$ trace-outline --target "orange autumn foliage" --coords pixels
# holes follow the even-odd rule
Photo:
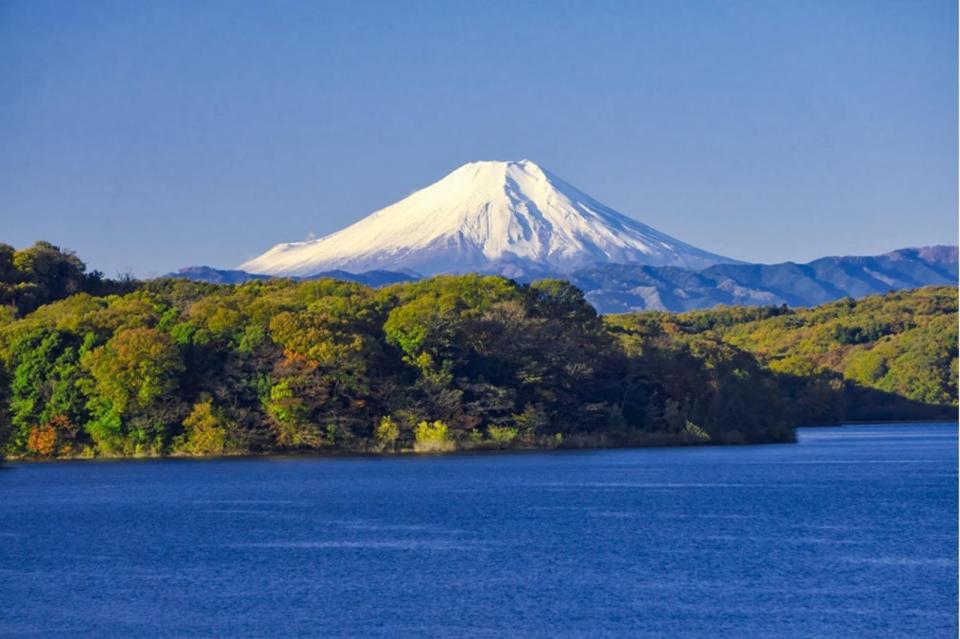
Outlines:
[[[49,424],[36,426],[30,431],[27,444],[29,449],[39,455],[44,456],[51,456],[56,453],[58,440],[56,428]]]

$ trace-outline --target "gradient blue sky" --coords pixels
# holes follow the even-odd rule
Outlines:
[[[147,276],[196,263],[230,268],[280,242],[330,233],[474,160],[530,158],[616,209],[701,248],[750,261],[806,260],[829,254],[872,254],[904,246],[957,242],[957,10],[955,2],[805,1],[495,2],[177,2],[0,0],[0,240],[21,247],[43,238],[77,251],[92,268]]]

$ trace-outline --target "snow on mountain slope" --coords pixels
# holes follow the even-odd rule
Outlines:
[[[460,167],[441,180],[337,232],[319,239],[278,245],[238,268],[253,273],[279,275],[304,275],[336,269],[354,272],[409,269],[426,275],[476,271],[513,275],[532,271],[566,271],[586,265],[608,263],[634,263],[701,268],[730,260],[690,246],[609,208],[529,160],[505,162],[473,162]]]

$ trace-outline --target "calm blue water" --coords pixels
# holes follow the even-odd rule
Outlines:
[[[735,637],[935,637],[957,636],[957,426],[945,424],[804,429],[797,445],[727,448],[622,450],[386,459],[270,459],[12,464],[0,476],[0,635],[132,636]]]

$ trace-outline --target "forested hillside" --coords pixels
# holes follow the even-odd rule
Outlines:
[[[926,289],[796,311],[781,307],[723,309],[679,315],[652,312],[600,318],[574,286],[554,279],[524,285],[498,276],[444,276],[377,289],[333,279],[299,282],[276,280],[217,285],[174,279],[116,283],[86,274],[82,262],[50,245],[39,244],[26,252],[11,252],[4,273],[4,310],[0,315],[0,437],[5,454],[15,456],[210,455],[291,451],[424,452],[465,449],[791,441],[794,425],[866,418],[944,417],[956,403],[956,290]]]
[[[707,335],[755,355],[764,366],[778,375],[783,392],[801,423],[827,423],[848,420],[954,417],[957,404],[957,289],[953,287],[930,287],[869,297],[857,301],[846,299],[806,310],[777,307],[720,309],[679,314],[647,313],[609,317],[608,324],[613,327],[657,326],[659,330],[688,340]]]
[[[681,359],[651,343],[648,356],[636,358],[621,348],[577,289],[562,281],[542,281],[526,287],[500,277],[450,276],[376,290],[332,279],[298,283],[282,280],[221,286],[177,280],[155,280],[124,296],[75,295],[0,325],[5,449],[11,455],[77,455],[218,454],[238,452],[309,450],[375,451],[697,442],[753,442],[790,440],[792,434],[772,376],[747,355],[727,345],[705,339],[701,349]]]

